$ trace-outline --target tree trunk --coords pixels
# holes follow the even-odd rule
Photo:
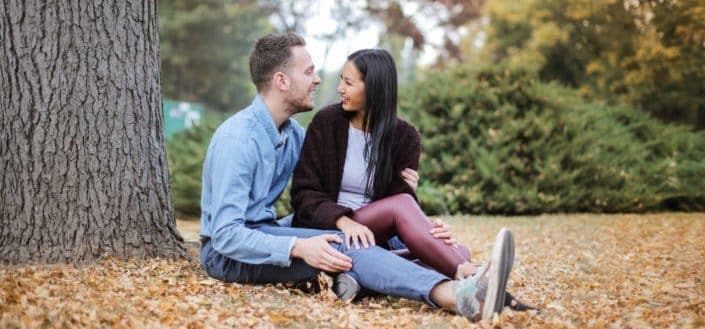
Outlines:
[[[159,79],[159,48],[156,0],[70,1],[2,0],[0,9],[0,176],[0,263],[47,262],[83,262],[106,256],[129,257],[183,257],[187,255],[182,239],[176,228],[167,167]]]

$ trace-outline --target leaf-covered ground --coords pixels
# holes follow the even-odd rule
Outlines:
[[[534,217],[460,217],[448,219],[460,240],[470,247],[477,261],[486,261],[495,233],[504,225],[514,230],[517,245],[515,265],[508,287],[519,299],[542,308],[541,312],[505,312],[494,320],[472,324],[462,317],[431,308],[419,302],[387,297],[368,298],[358,303],[346,304],[337,301],[329,290],[315,294],[281,286],[254,286],[222,283],[209,279],[200,268],[197,261],[141,260],[127,262],[107,259],[93,265],[75,266],[71,265],[0,267],[0,328],[43,327],[184,327],[191,328],[244,327],[322,327],[326,328],[369,327],[437,328],[484,327],[521,328],[705,328],[705,214],[651,214],[647,215],[558,215]],[[180,221],[179,225],[188,241],[197,235],[197,223]]]

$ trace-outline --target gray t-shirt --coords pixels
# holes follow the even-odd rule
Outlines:
[[[367,133],[350,125],[348,133],[348,141],[345,162],[341,184],[341,190],[338,197],[337,203],[355,210],[364,206],[370,202],[370,198],[365,193],[367,178],[368,159],[364,158],[365,136]]]

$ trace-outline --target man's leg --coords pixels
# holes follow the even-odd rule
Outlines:
[[[447,277],[435,271],[419,266],[380,247],[376,246],[361,249],[347,248],[341,243],[329,243],[335,248],[353,259],[353,268],[347,274],[357,280],[361,285],[379,293],[424,301],[433,306],[440,306],[433,301],[438,301],[443,307],[457,311],[474,320],[480,319],[478,311],[486,303],[488,307],[481,316],[485,320],[494,313],[502,310],[508,276],[512,266],[514,255],[513,237],[510,231],[503,229],[497,237],[490,262],[483,272],[489,274],[478,275],[458,281],[450,282]],[[202,262],[211,276],[221,277],[226,281],[233,277],[238,282],[289,282],[315,275],[318,271],[300,261],[287,268],[265,265],[244,267],[245,272],[256,275],[248,276],[239,271],[229,278],[229,265],[216,267],[218,258],[214,256],[208,240],[202,250]],[[271,225],[252,228],[272,234],[305,238],[327,233],[336,234],[343,238],[342,232],[294,228],[288,228]],[[245,264],[239,263],[234,266],[242,268]],[[273,271],[276,273],[265,273],[264,269]]]
[[[346,248],[345,245],[331,242],[330,245],[353,259],[353,268],[348,274],[354,278],[361,286],[383,294],[424,301],[432,305],[430,298],[430,290],[439,283],[449,279],[445,276],[433,270],[424,268],[396,255],[385,249],[375,246],[360,249]],[[338,231],[330,231],[313,229],[281,227],[272,225],[262,225],[253,228],[269,234],[284,236],[295,236],[303,238],[326,234],[337,234],[344,240],[343,233]],[[318,271],[299,260],[294,260],[303,263],[303,268],[309,268],[318,274]]]
[[[208,274],[212,277],[226,282],[253,283],[259,284],[270,283],[300,282],[315,279],[320,271],[310,266],[300,259],[293,259],[289,267],[282,267],[269,264],[253,264],[243,263],[229,258],[222,255],[213,249],[210,241],[206,241],[202,247],[200,256],[202,265]],[[302,238],[306,238],[327,233],[331,233],[335,234],[340,232],[334,231],[325,231],[312,229],[284,227],[273,225],[262,224],[251,228],[270,234],[281,236],[294,236]]]
[[[219,280],[226,282],[251,283],[261,284],[268,283],[301,282],[315,278],[319,272],[304,262],[298,259],[293,260],[290,267],[282,267],[269,264],[250,264],[237,261],[224,256],[213,249],[209,240],[202,246],[200,258],[202,266],[210,276]]]
[[[377,293],[423,301],[435,305],[430,299],[430,291],[440,282],[450,280],[434,270],[420,266],[413,262],[401,257],[386,249],[376,246],[358,249],[346,247],[342,244],[330,242],[331,246],[353,259],[353,266],[351,271],[342,273],[336,277],[336,282],[341,278],[350,277],[356,287],[359,284],[363,288]],[[311,230],[321,234],[336,234],[344,241],[343,232],[333,231]],[[271,228],[267,228],[268,233],[273,233]],[[274,232],[280,230],[275,228]]]
[[[353,267],[349,274],[363,287],[382,294],[424,301],[431,305],[435,305],[430,298],[430,291],[441,282],[449,280],[449,278],[431,269],[425,268],[414,263],[378,246],[373,246],[366,248],[356,249],[352,248],[348,249],[343,245],[337,247],[353,260]]]
[[[330,242],[331,246],[353,259],[353,268],[347,274],[354,278],[360,285],[368,289],[384,294],[418,300],[434,305],[430,298],[430,292],[439,282],[450,280],[445,276],[433,270],[422,267],[392,253],[388,250],[375,246],[360,249],[348,248],[343,244]],[[269,234],[288,236],[295,236],[303,238],[326,234],[337,234],[344,241],[343,232],[301,228],[291,228],[264,225],[254,228]]]
[[[375,246],[360,249],[346,248],[344,244],[331,243],[332,246],[353,259],[353,269],[347,273],[364,287],[383,294],[424,301],[434,306],[430,298],[430,291],[439,283],[449,279],[445,276],[435,271],[421,267],[382,248]],[[293,260],[290,267],[281,267],[270,265],[256,265],[241,263],[223,256],[216,252],[207,241],[203,246],[201,252],[201,262],[210,276],[228,282],[251,283],[268,283],[293,282],[307,280],[315,277],[320,272],[299,259]],[[293,236],[304,238],[330,233],[337,234],[343,239],[342,233],[338,231],[328,231],[312,229],[282,227],[274,225],[262,225],[251,227],[265,233],[283,236]]]

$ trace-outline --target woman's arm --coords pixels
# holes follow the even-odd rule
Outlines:
[[[404,168],[406,169],[402,170],[401,175],[402,179],[406,182],[408,186],[410,186],[415,193],[418,187],[419,176],[418,172],[414,170],[409,168]]]
[[[421,150],[420,135],[414,127],[404,121],[399,120],[394,140],[398,141],[394,151],[394,168],[397,173],[387,189],[385,196],[389,196],[402,193],[407,193],[416,198],[415,190],[405,179],[402,173],[407,168],[416,171],[418,170],[420,154]]]

